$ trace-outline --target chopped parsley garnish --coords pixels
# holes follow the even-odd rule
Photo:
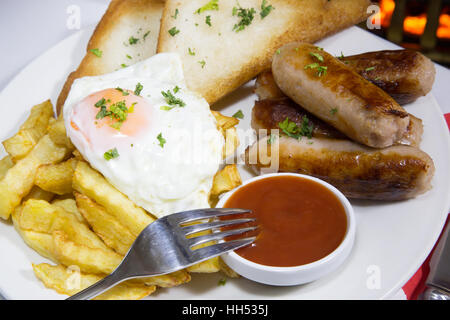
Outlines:
[[[307,65],[303,68],[306,69],[317,69],[317,76],[321,77],[322,75],[326,75],[327,73],[327,67],[325,66],[321,66],[317,63],[314,63]]]
[[[370,68],[366,68],[365,71],[368,72],[366,71],[371,71],[375,69],[375,67],[368,67]]]
[[[160,110],[167,111],[169,111],[173,109],[174,108],[176,107],[162,106],[161,105]]]
[[[330,111],[331,115],[335,115],[338,111],[338,109],[336,108],[332,108]]]
[[[100,58],[101,56],[102,58],[102,54],[103,52],[97,48],[93,49],[88,50],[91,52],[96,56]]]
[[[321,62],[325,61],[324,60],[323,56],[319,54],[312,52],[310,52],[310,54],[311,56],[316,58]]]
[[[122,69],[123,68],[126,68],[128,66],[125,64],[121,64]]]
[[[132,35],[129,39],[129,44],[132,45],[136,44],[139,40],[138,38],[134,38]]]
[[[183,107],[185,106],[185,102],[180,99],[175,97],[173,93],[169,90],[165,91],[167,92],[162,91],[161,93],[165,99],[165,100],[169,105],[170,106],[176,106]],[[177,93],[179,89],[177,90],[178,87],[175,87],[174,91],[174,93],[176,89],[177,91],[176,90]]]
[[[139,96],[143,88],[143,85],[141,83],[137,83],[134,93],[135,95]]]
[[[218,0],[212,0],[197,10],[196,9],[195,13],[199,14],[205,11],[211,10],[215,10],[218,11],[219,9]]]
[[[145,41],[146,37],[150,34],[150,31],[148,31],[144,34],[143,38]]]
[[[188,51],[191,56],[195,56],[195,51],[191,50],[191,48],[188,48]]]
[[[173,90],[174,93],[178,93],[180,90],[180,89],[177,85]]]
[[[180,32],[180,30],[179,30],[175,27],[172,28],[168,31],[171,36],[174,36]]]
[[[319,67],[319,63],[313,63],[308,65],[307,65],[303,68],[306,69],[314,69]]]
[[[281,54],[281,50],[279,48],[277,51],[276,49],[276,54]]]
[[[279,123],[278,124],[279,128],[287,135],[294,138],[299,139],[304,136],[311,138],[312,136],[313,129],[313,125],[309,123],[309,120],[306,115],[302,117],[302,122],[300,128],[295,122],[291,121],[290,121],[288,117],[283,121]]]
[[[131,56],[127,54],[126,56],[128,59],[132,59],[132,57]]]
[[[172,17],[171,15],[172,18],[176,19],[179,13],[178,7],[177,9],[176,7],[175,13]]]
[[[201,66],[203,69],[206,64],[206,61],[204,60],[200,60],[202,61],[198,61],[198,62]]]
[[[205,23],[211,27],[212,26],[211,21],[211,16],[207,15],[209,16],[206,16],[205,21]]]
[[[218,281],[218,286],[224,286],[226,283],[227,279],[225,278],[223,278]]]
[[[318,72],[317,70],[317,74],[320,78],[322,75],[326,75],[327,73],[327,67],[325,66],[320,66],[317,68]]]
[[[274,9],[276,9],[271,5],[267,5],[267,1],[265,0],[263,0],[261,6],[261,10],[260,15],[262,20],[263,19]]]
[[[159,141],[159,145],[162,149],[163,148],[165,143],[166,143],[166,140],[162,137],[162,133],[159,133],[158,137],[157,135],[157,140]]]
[[[117,148],[113,148],[115,149],[111,149],[104,153],[104,159],[108,161],[112,159],[114,159],[120,156],[119,155]]]
[[[110,100],[105,100],[105,98],[101,98],[96,104],[95,102],[95,107],[100,109],[96,116],[96,119],[102,119],[109,116],[113,120],[118,121],[110,125],[113,128],[119,131],[124,121],[126,121],[128,114],[133,112],[135,103],[129,108],[126,107],[125,100],[120,101],[110,105],[108,110],[107,104],[110,103]],[[129,94],[128,92],[125,93]],[[121,88],[116,88],[119,89]]]
[[[119,87],[116,87],[115,89],[120,92],[121,92],[123,96],[125,96],[129,95],[129,93],[123,89]]]
[[[239,32],[245,29],[245,27],[249,26],[252,22],[254,18],[254,13],[255,15],[256,11],[254,8],[249,8],[247,9],[234,7],[232,13],[233,16],[237,16],[242,19],[235,25],[234,24],[233,31]]]
[[[242,110],[238,110],[232,117],[242,119],[244,118],[244,114],[243,114]]]

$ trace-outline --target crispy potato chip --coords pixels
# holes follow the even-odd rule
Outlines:
[[[84,224],[79,221],[74,214],[66,211],[60,207],[41,200],[30,199],[23,204],[19,221],[19,225],[21,229],[26,230],[44,233],[51,234],[55,231],[64,231],[68,238],[75,243],[93,248],[108,249],[101,239]]]
[[[61,265],[54,266],[44,263],[37,265],[33,264],[33,269],[35,274],[44,284],[48,288],[54,289],[56,291],[61,294],[72,295],[88,287],[101,280],[104,276],[90,274],[86,274],[70,268],[66,268]],[[97,300],[134,300],[141,299],[151,294],[156,290],[156,286],[149,286],[139,283],[132,283],[128,281],[117,285],[94,299]]]
[[[130,281],[142,282],[148,285],[155,285],[166,288],[173,287],[189,282],[191,280],[191,276],[189,274],[186,270],[181,270],[169,274],[152,277],[149,277],[132,280]]]
[[[229,191],[237,187],[242,184],[242,181],[238,170],[236,165],[226,165],[223,169],[216,173],[213,180],[213,185],[210,194],[210,199],[216,199],[221,194]]]
[[[29,154],[17,162],[13,167],[9,169],[5,176],[0,182],[0,217],[7,220],[14,209],[19,205],[23,197],[27,195],[33,186],[34,179],[38,168],[42,165],[56,163],[64,158],[67,152],[66,148],[55,145],[48,135],[45,135],[37,144]]]
[[[51,204],[62,208],[66,211],[72,213],[78,220],[80,222],[86,225],[90,225],[88,223],[81,214],[78,209],[77,206],[75,199],[69,198],[65,199],[55,199]]]
[[[120,254],[125,255],[136,238],[128,229],[123,226],[101,206],[97,204],[86,196],[75,192],[76,202],[80,212],[98,236],[110,247]]]
[[[72,185],[73,174],[76,166],[77,161],[74,157],[62,163],[41,166],[37,171],[34,183],[42,189],[59,195],[69,194],[73,192]]]
[[[6,156],[0,160],[0,180],[3,179],[6,174],[8,170],[14,166],[14,162],[12,160],[11,156],[8,155]]]
[[[136,237],[149,224],[155,220],[141,208],[137,206],[123,194],[115,188],[99,173],[93,169],[85,162],[79,160],[74,174],[73,183],[74,190],[84,194],[105,208],[109,214],[113,216]]]
[[[47,131],[47,126],[49,122],[49,119],[53,117],[53,107],[49,99],[46,101],[33,107],[29,117],[21,126],[17,134],[3,142],[5,149],[12,158],[14,162],[16,162],[26,156],[33,148]]]

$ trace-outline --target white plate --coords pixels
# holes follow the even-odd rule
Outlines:
[[[424,195],[412,200],[392,203],[386,202],[353,201],[357,223],[356,242],[350,257],[338,271],[318,281],[306,285],[290,287],[271,287],[255,283],[245,279],[229,279],[225,286],[218,286],[219,274],[194,274],[191,283],[176,288],[159,289],[149,299],[371,299],[388,298],[395,294],[415,272],[430,252],[443,226],[450,204],[450,171],[448,167],[450,160],[450,141],[448,131],[441,112],[433,96],[428,95],[407,106],[407,110],[423,120],[425,128],[422,146],[423,150],[431,155],[436,165],[436,172],[432,190]],[[21,122],[25,120],[31,106],[50,98],[54,102],[69,72],[77,66],[84,53],[85,48],[93,28],[79,32],[59,43],[27,66],[0,94],[0,104],[3,115],[0,119],[0,139],[3,140],[16,132]],[[66,297],[46,288],[32,273],[31,263],[49,262],[26,246],[10,224],[2,221],[0,225],[0,292],[8,299],[61,299]],[[319,42],[319,45],[337,56],[342,52],[347,55],[370,51],[397,48],[391,44],[356,27],[352,28]],[[251,111],[255,99],[250,82],[213,107],[230,116],[240,109],[244,111],[245,119],[238,125],[245,130],[250,127]],[[244,179],[251,175],[243,169],[242,174]]]

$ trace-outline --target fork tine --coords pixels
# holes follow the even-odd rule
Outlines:
[[[228,241],[212,245],[198,249],[193,251],[193,255],[198,259],[203,261],[220,255],[225,253],[229,251],[235,250],[250,244],[254,241],[256,237],[251,237],[245,239]]]
[[[167,216],[172,222],[179,223],[185,223],[197,220],[216,217],[221,216],[239,214],[249,213],[252,211],[244,209],[222,208],[210,208],[206,209],[201,209],[182,212],[174,214]]]
[[[181,230],[185,232],[185,235],[188,235],[202,231],[204,231],[210,229],[218,228],[226,226],[229,226],[237,224],[241,224],[249,222],[252,222],[256,220],[255,218],[247,218],[243,219],[225,220],[211,222],[207,223],[204,223],[182,227]]]
[[[223,239],[228,236],[236,235],[245,233],[245,232],[254,230],[258,228],[257,226],[252,226],[254,227],[249,227],[237,229],[228,230],[226,231],[213,233],[211,234],[200,236],[195,237],[188,239],[189,246],[192,247],[207,242],[215,240],[219,240]]]

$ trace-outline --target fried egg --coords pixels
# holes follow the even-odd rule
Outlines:
[[[74,81],[64,106],[63,113],[68,135],[75,146],[92,167],[99,171],[109,182],[136,204],[158,217],[185,210],[209,207],[208,198],[212,186],[213,178],[221,162],[224,139],[205,99],[196,93],[188,90],[185,84],[181,61],[177,54],[169,53],[162,53],[136,64],[105,75],[81,78]]]

